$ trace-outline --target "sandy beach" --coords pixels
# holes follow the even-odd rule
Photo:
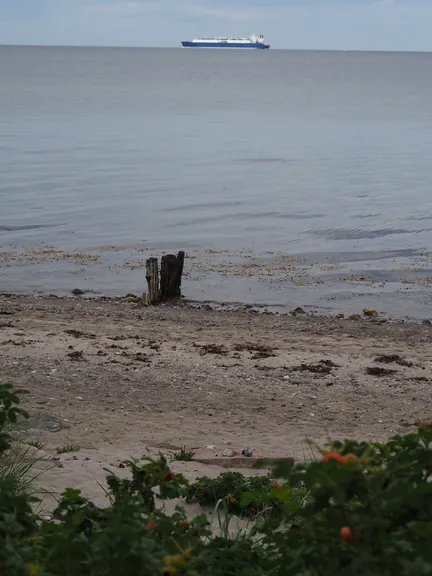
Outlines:
[[[353,437],[379,440],[411,430],[417,419],[431,416],[432,325],[360,319],[356,320],[256,313],[248,309],[224,311],[202,306],[198,309],[186,304],[146,308],[121,300],[43,297],[10,295],[0,296],[0,357],[2,380],[29,390],[23,405],[33,415],[27,428],[31,438],[41,439],[48,454],[55,455],[56,448],[70,444],[81,447],[79,452],[60,456],[60,466],[43,477],[45,485],[55,493],[72,484],[96,499],[102,495],[98,484],[106,475],[104,468],[118,465],[122,459],[146,454],[169,453],[183,445],[202,447],[215,444],[240,450],[247,446],[260,453],[284,455],[302,459],[307,455],[306,437],[325,444],[327,438]],[[178,462],[173,467],[190,478],[221,473],[222,467],[195,462]]]

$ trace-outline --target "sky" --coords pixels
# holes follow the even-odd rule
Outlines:
[[[181,41],[198,36],[263,34],[274,48],[288,49],[375,50],[432,51],[432,0],[0,0],[0,44],[115,46],[179,46]]]

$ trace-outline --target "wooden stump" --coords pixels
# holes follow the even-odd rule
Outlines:
[[[179,251],[177,257],[177,266],[176,273],[174,279],[174,284],[176,295],[177,297],[181,296],[181,284],[184,265],[185,254],[184,251]]]
[[[158,258],[151,258],[146,260],[146,278],[148,286],[148,292],[143,295],[143,301],[144,305],[148,306],[157,303],[160,299],[159,279]]]
[[[161,258],[160,278],[160,285],[159,282],[159,275],[158,262],[157,258],[151,258],[146,261],[146,277],[148,285],[148,293],[144,294],[142,300],[144,305],[148,306],[156,303],[162,300],[179,297],[181,294],[181,283],[184,264],[185,253],[181,251],[176,256],[172,254],[166,255]]]
[[[161,274],[160,285],[161,299],[175,298],[181,295],[181,280],[184,262],[184,252],[179,252],[177,256],[170,254],[162,257],[161,262]]]

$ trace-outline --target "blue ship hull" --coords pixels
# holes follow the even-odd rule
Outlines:
[[[270,44],[256,43],[240,43],[230,42],[232,43],[224,42],[198,42],[184,41],[182,43],[183,47],[204,48],[222,48],[261,49],[266,49],[270,48]]]

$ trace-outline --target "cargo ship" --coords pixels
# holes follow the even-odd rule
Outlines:
[[[205,48],[218,48],[253,49],[269,49],[271,45],[267,43],[261,34],[259,37],[254,34],[248,38],[238,37],[214,37],[210,38],[206,37],[200,38],[196,38],[190,41],[182,41],[182,47]]]

